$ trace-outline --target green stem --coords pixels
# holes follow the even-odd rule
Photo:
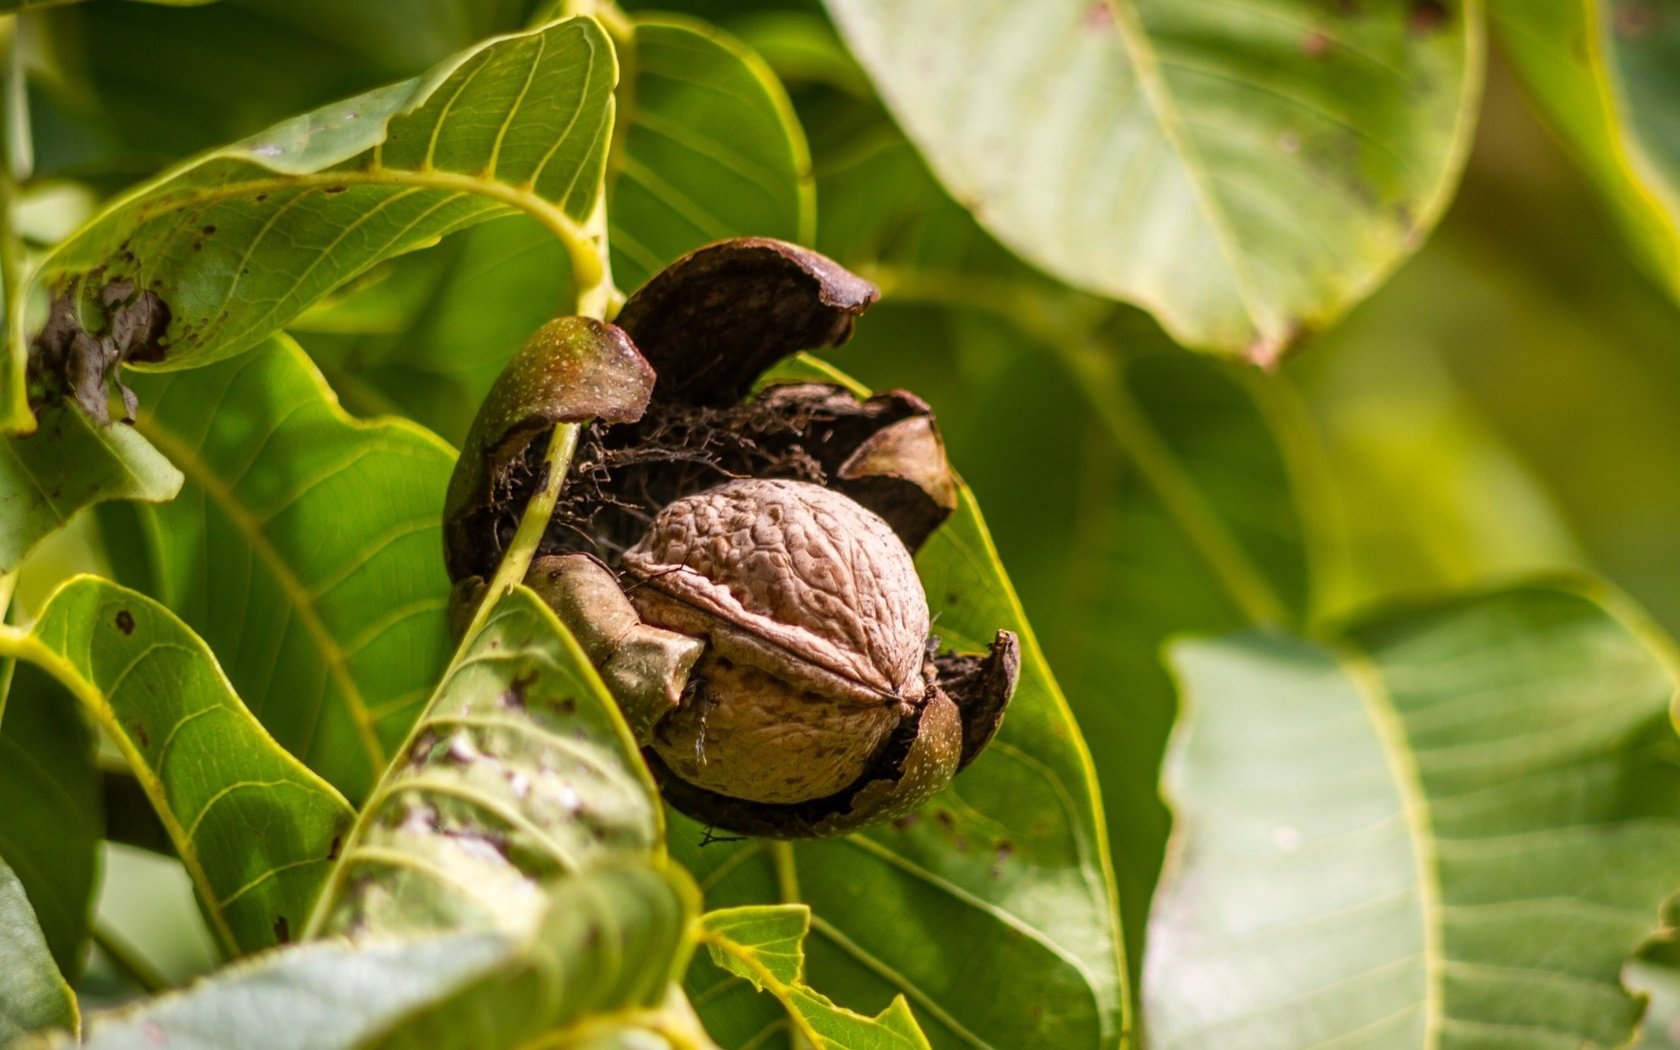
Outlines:
[[[172,987],[170,982],[126,940],[102,923],[94,922],[91,932],[92,940],[119,972],[149,995],[155,995]]]
[[[801,903],[802,899],[797,876],[797,867],[793,846],[790,842],[779,840],[772,840],[768,844],[780,896],[784,903]]]
[[[1143,480],[1167,511],[1190,546],[1213,573],[1237,609],[1254,625],[1282,625],[1289,621],[1288,609],[1260,570],[1219,518],[1200,488],[1141,410],[1111,358],[1068,347],[1057,351],[1085,389],[1104,393],[1090,399],[1099,419],[1133,463]]]

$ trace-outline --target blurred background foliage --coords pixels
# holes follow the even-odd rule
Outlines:
[[[1000,552],[1088,739],[1103,786],[1133,970],[1169,821],[1155,785],[1176,702],[1159,654],[1170,637],[1228,631],[1258,616],[1323,626],[1367,607],[1539,569],[1592,569],[1630,593],[1670,632],[1680,631],[1680,413],[1680,309],[1638,266],[1603,206],[1523,97],[1494,49],[1476,142],[1454,203],[1425,246],[1368,300],[1269,374],[1179,350],[1143,312],[1075,294],[1014,260],[942,194],[838,44],[815,2],[670,0],[631,9],[682,9],[718,22],[758,48],[787,84],[809,135],[817,186],[817,246],[880,281],[886,297],[836,360],[870,386],[911,388],[934,405],[953,459],[981,499]],[[24,44],[41,85],[32,95],[43,224],[82,206],[52,176],[112,189],[187,154],[350,92],[414,73],[464,45],[540,14],[533,0],[232,0],[190,11],[101,2],[54,12]],[[456,441],[502,358],[553,305],[531,299],[552,256],[475,258],[470,234],[387,268],[298,327],[352,412],[401,409]],[[486,343],[440,346],[437,374],[379,368],[380,340],[359,324],[393,295],[438,299],[466,284],[474,315],[496,319]],[[110,846],[102,917],[150,945],[158,891],[190,918],[186,891],[157,859]],[[90,553],[67,534],[36,558],[33,576],[50,579]],[[197,936],[156,960],[175,979],[211,961]]]

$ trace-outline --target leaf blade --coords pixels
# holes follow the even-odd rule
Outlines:
[[[1271,361],[1305,332],[1326,326],[1406,256],[1443,208],[1468,148],[1482,53],[1479,6],[1472,1],[1446,10],[1444,19],[1414,26],[1407,10],[1303,12],[1293,4],[1264,2],[1233,12],[1211,6],[1123,0],[1099,4],[1070,0],[1027,8],[1005,3],[893,5],[880,0],[829,0],[828,9],[895,115],[950,189],[1011,249],[1075,286],[1143,305],[1183,344]]]
[[[193,879],[203,907],[223,948],[233,954],[286,941],[308,910],[352,813],[342,797],[276,744],[237,699],[206,646],[169,611],[141,595],[95,577],[77,577],[58,589],[29,634],[10,630],[0,637],[0,651],[39,665],[69,689],[113,739],[140,780]]]
[[[521,586],[496,603],[479,631],[464,642],[410,735],[410,739],[364,807],[314,911],[309,934],[360,929],[399,933],[450,927],[519,929],[542,904],[541,883],[578,870],[602,853],[624,851],[657,856],[661,831],[656,791],[617,710],[587,659],[539,598]]]
[[[519,1046],[547,1032],[562,1037],[597,1028],[616,1036],[670,1023],[661,1004],[675,969],[687,959],[687,928],[698,903],[691,885],[679,875],[641,863],[608,864],[556,882],[549,907],[524,934],[460,931],[413,939],[376,938],[359,944],[336,939],[288,948],[227,968],[193,987],[91,1018],[85,1048],[108,1050],[162,1040],[182,1050],[206,1050],[233,1045],[260,1050],[364,1050],[399,1047],[498,1048]]]
[[[6,1043],[32,1032],[54,1028],[78,1031],[80,1026],[75,996],[54,963],[23,886],[10,868],[0,859],[0,1042]]]
[[[1533,4],[1498,1],[1490,5],[1492,21],[1531,99],[1596,185],[1643,264],[1672,295],[1680,295],[1680,136],[1666,112],[1675,87],[1673,72],[1680,42],[1668,20],[1654,12],[1609,10],[1575,0],[1538,0]]]
[[[135,385],[144,398],[136,429],[182,468],[189,480],[180,499],[140,510],[138,528],[147,554],[153,595],[176,611],[217,653],[245,703],[283,745],[352,798],[362,797],[401,741],[449,656],[445,609],[449,585],[437,556],[442,544],[438,513],[455,454],[427,431],[400,420],[359,421],[348,416],[296,343],[283,337],[241,358],[188,372],[139,378]]]
[[[1231,1025],[1267,1032],[1270,1046],[1341,1037],[1423,1046],[1457,1031],[1470,1039],[1508,1029],[1544,1045],[1621,1045],[1631,1036],[1643,1006],[1620,985],[1621,964],[1655,924],[1679,859],[1666,809],[1680,793],[1680,778],[1663,755],[1673,735],[1667,708],[1675,680],[1643,626],[1589,591],[1567,585],[1533,585],[1438,605],[1355,628],[1345,649],[1256,634],[1185,645],[1174,658],[1194,713],[1176,746],[1168,782],[1183,818],[1152,931],[1146,998],[1152,1035],[1164,1046],[1194,1045]],[[1295,962],[1257,977],[1284,952]],[[1276,778],[1280,764],[1303,778],[1296,784]],[[1240,972],[1254,979],[1240,989],[1229,982]]]
[[[929,1045],[902,995],[897,997],[878,1016],[870,1017],[838,1006],[804,983],[804,941],[810,931],[810,910],[804,906],[791,904],[714,910],[701,918],[699,938],[707,945],[714,964],[776,997],[795,1019],[802,1033],[818,1047],[853,1050],[929,1050]]]

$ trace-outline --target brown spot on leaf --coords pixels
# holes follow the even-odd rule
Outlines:
[[[137,721],[131,725],[132,735],[142,748],[149,747],[149,734],[143,722]]]
[[[1314,30],[1304,35],[1299,42],[1299,47],[1302,54],[1315,58],[1322,57],[1330,51],[1332,42],[1329,36],[1322,31]]]
[[[135,627],[135,619],[129,610],[123,609],[117,612],[115,618],[115,626],[126,636],[132,634]]]
[[[204,235],[209,236],[216,234],[217,230],[217,227],[213,225],[206,225],[202,227],[201,231]]]
[[[336,860],[340,855],[342,844],[342,836],[336,836],[332,839],[326,859],[330,861]]]
[[[510,709],[521,710],[526,707],[528,688],[538,680],[538,673],[535,669],[522,674],[517,675],[510,681],[509,687],[502,695],[501,699],[503,706]]]
[[[276,916],[273,926],[273,931],[277,943],[282,944],[290,943],[291,938],[288,919],[284,915]]]
[[[323,193],[329,195],[336,195],[345,192],[347,188],[345,185],[335,184],[324,188]]]

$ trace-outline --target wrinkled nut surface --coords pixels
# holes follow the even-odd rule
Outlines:
[[[672,769],[694,784],[738,797],[768,802],[797,802],[832,794],[862,774],[887,733],[924,698],[929,609],[910,554],[886,523],[845,496],[812,483],[778,479],[741,479],[677,500],[658,513],[644,538],[623,556],[624,568],[638,580],[630,597],[646,623],[708,639],[711,651],[698,669],[694,700],[660,724],[652,745]]]
[[[922,671],[930,619],[926,600],[909,551],[884,521],[844,495],[811,483],[779,479],[741,479],[673,502],[657,515],[644,538],[623,556],[624,568],[643,582],[630,595],[648,622],[709,636],[717,648],[739,661],[775,671],[792,682],[869,705],[921,700],[924,690]]]

